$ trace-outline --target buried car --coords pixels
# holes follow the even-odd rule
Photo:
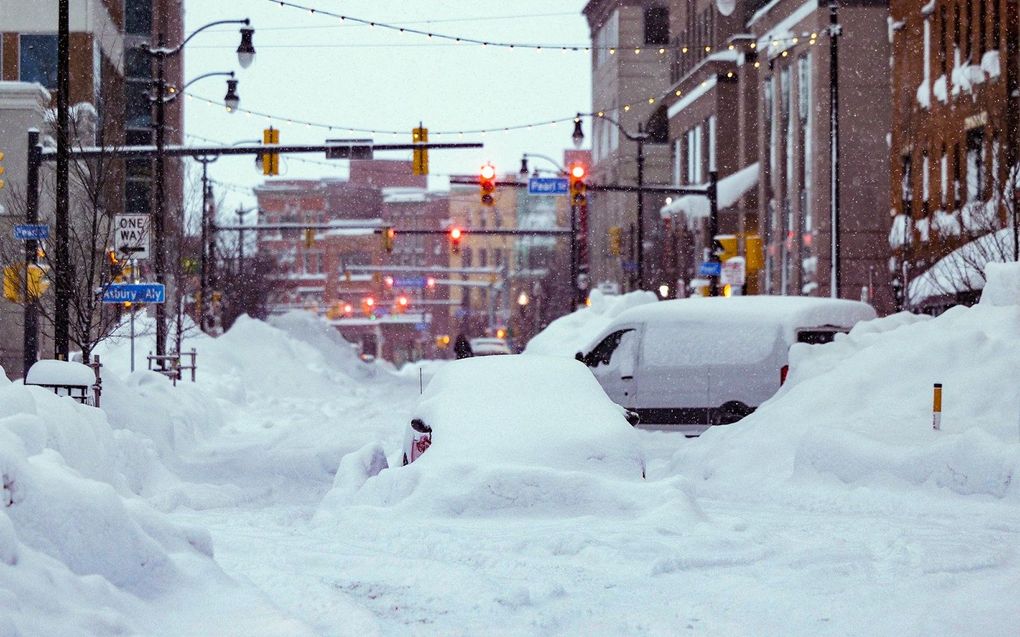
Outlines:
[[[644,473],[644,460],[638,437],[624,410],[611,401],[584,365],[569,359],[531,355],[505,355],[459,360],[444,366],[430,382],[414,411],[405,435],[402,456],[403,465],[423,459],[427,462],[466,462],[485,465],[515,465],[567,471],[581,471],[622,478],[641,478]]]

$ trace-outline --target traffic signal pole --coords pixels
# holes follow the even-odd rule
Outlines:
[[[38,253],[37,241],[28,239],[25,246],[26,265],[25,270],[24,293],[25,304],[24,309],[23,356],[23,375],[27,376],[28,371],[37,360],[38,348],[38,311],[35,300],[31,299],[29,284],[29,269],[37,263]],[[39,167],[39,131],[31,128],[28,133],[28,168],[27,177],[28,183],[37,183]],[[38,224],[38,188],[29,188],[26,193],[26,223],[30,225]]]

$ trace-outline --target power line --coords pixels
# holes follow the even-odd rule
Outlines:
[[[578,12],[552,12],[554,13],[520,14],[434,19],[393,22],[395,26],[408,26],[412,25],[469,22],[487,22],[508,20],[576,16]],[[259,32],[266,31],[309,30],[360,27],[368,26],[366,24],[350,24],[320,25],[292,25],[272,27],[259,27]],[[234,33],[234,29],[216,29],[209,32]]]

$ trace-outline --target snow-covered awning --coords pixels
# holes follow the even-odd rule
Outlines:
[[[753,187],[758,183],[759,164],[756,162],[720,180],[717,185],[718,201],[718,209],[722,210],[733,205]],[[684,195],[674,200],[660,209],[660,213],[663,218],[682,213],[689,220],[708,217],[710,213],[710,207],[707,197],[700,195]]]

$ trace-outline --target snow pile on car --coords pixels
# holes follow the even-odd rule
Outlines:
[[[833,343],[822,345],[796,344],[790,349],[790,377],[778,394],[738,424],[710,430],[694,443],[681,448],[671,461],[674,470],[710,486],[756,490],[792,481],[803,486],[826,483],[976,494],[1015,499],[1020,496],[1016,478],[1020,468],[1020,394],[1017,390],[1020,360],[1020,265],[1010,264],[991,268],[982,303],[972,308],[957,307],[934,319],[903,313],[859,324],[847,335],[838,335]],[[941,431],[932,429],[933,384],[943,385]]]
[[[590,305],[555,320],[528,342],[523,353],[553,356],[563,356],[573,358],[578,351],[586,350],[592,342],[614,318],[627,309],[658,301],[657,295],[648,291],[637,291],[618,296],[604,294],[598,290],[593,290],[589,297]]]
[[[320,515],[342,515],[344,505],[386,507],[405,515],[431,515],[443,517],[517,515],[566,517],[593,515],[623,516],[666,505],[692,515],[695,509],[683,480],[651,487],[643,482],[644,461],[638,434],[627,422],[621,409],[611,402],[581,363],[557,357],[509,355],[457,361],[444,366],[430,383],[412,415],[432,428],[432,445],[411,465],[402,467],[400,453],[391,459],[392,468],[379,471],[378,451],[368,446],[343,463],[333,490],[320,509]]]

